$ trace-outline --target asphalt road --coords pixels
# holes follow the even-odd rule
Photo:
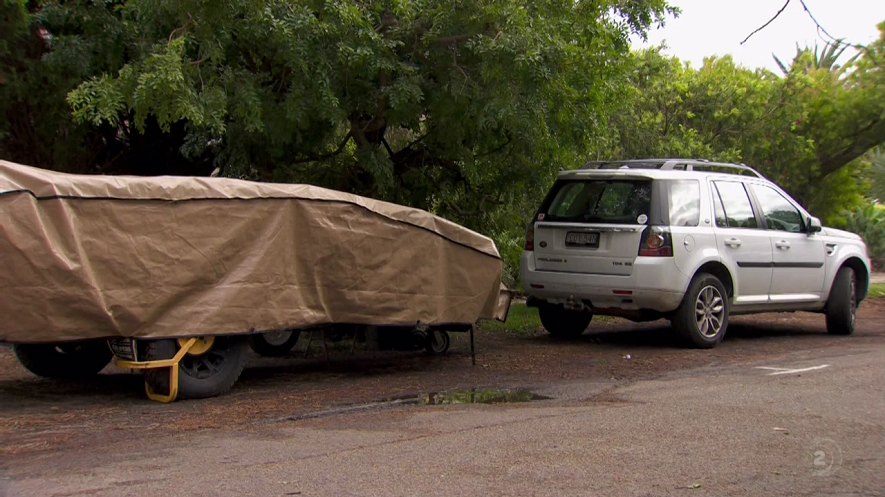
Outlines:
[[[729,361],[667,372],[646,380],[626,381],[604,377],[541,382],[534,391],[550,399],[523,403],[484,405],[413,405],[396,402],[358,409],[322,410],[292,419],[257,415],[249,422],[182,430],[170,425],[166,435],[162,423],[174,423],[174,418],[158,416],[147,437],[134,436],[130,425],[149,424],[149,411],[128,403],[111,424],[76,420],[86,430],[100,430],[103,441],[34,452],[9,452],[0,463],[0,496],[375,496],[455,495],[548,496],[728,496],[795,495],[862,496],[885,495],[885,341],[878,321],[873,334],[836,341],[823,347],[804,347],[800,339],[791,350],[743,361]],[[211,403],[178,403],[178,412],[195,418]],[[51,444],[54,425],[46,425],[39,434]],[[730,347],[752,346],[752,340],[731,343]],[[51,404],[65,410],[64,399]]]

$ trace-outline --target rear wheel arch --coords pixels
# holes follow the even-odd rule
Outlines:
[[[734,284],[732,276],[730,272],[726,266],[720,262],[716,261],[709,261],[698,268],[694,273],[692,277],[687,283],[685,292],[687,290],[691,283],[699,274],[704,273],[714,276],[720,281],[725,288],[727,295],[730,299],[734,297]]]

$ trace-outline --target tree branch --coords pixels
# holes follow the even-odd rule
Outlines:
[[[822,33],[828,37],[832,41],[839,43],[842,41],[837,39],[828,33],[817,20],[813,15],[810,10],[807,6],[804,0],[800,0],[800,3],[805,11],[817,27],[818,33]]]
[[[501,144],[492,149],[482,153],[474,155],[473,158],[475,159],[495,154],[495,153],[499,152],[508,146],[512,142],[512,138],[508,132],[507,139]]]
[[[382,135],[381,141],[385,148],[388,153],[388,155],[392,160],[394,156],[395,155],[387,141],[385,137],[383,136]]]
[[[463,42],[471,38],[472,34],[461,34],[459,35],[454,35],[437,38],[433,41],[434,43],[448,45],[453,45],[458,43]]]
[[[775,15],[764,24],[760,27],[756,29],[747,36],[744,40],[739,43],[742,45],[751,37],[765,28],[770,24],[778,17],[779,17],[789,4],[791,0],[786,0],[785,4],[780,8]],[[804,1],[803,4],[804,7]]]
[[[853,133],[854,140],[844,148],[834,153],[827,157],[820,157],[820,161],[821,171],[823,175],[829,174],[837,170],[862,155],[875,146],[882,143],[883,137],[885,137],[885,120],[881,119],[874,119],[870,123]]]
[[[839,44],[843,44],[843,41],[832,36],[820,23],[815,17],[805,2],[805,0],[799,0],[802,7],[805,12],[815,25],[820,38],[829,43],[834,42]],[[764,24],[752,32],[739,44],[742,45],[754,35],[765,28],[781,15],[792,0],[786,0],[785,4],[781,7],[775,15]],[[867,47],[857,44],[845,44],[861,51]]]
[[[305,158],[292,161],[293,164],[312,162],[323,160],[333,157],[341,153],[348,142],[352,137],[351,132],[348,132],[335,150],[333,151]]]
[[[429,134],[429,132],[419,136],[419,137],[400,149],[397,153],[399,153],[409,149],[413,146],[419,143],[425,139]]]

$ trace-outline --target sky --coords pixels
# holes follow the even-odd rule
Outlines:
[[[819,35],[814,22],[805,11],[800,0],[791,0],[785,10],[769,25],[741,45],[742,40],[773,17],[787,0],[669,0],[670,4],[683,10],[678,19],[668,18],[665,27],[652,29],[646,44],[634,37],[633,47],[655,46],[663,42],[668,46],[666,53],[690,62],[693,68],[700,68],[706,56],[731,54],[738,64],[748,68],[766,68],[779,71],[771,53],[788,65],[796,53],[796,46],[823,46],[826,39],[825,35]],[[885,0],[805,0],[805,4],[817,20],[830,35],[854,44],[866,44],[878,39],[877,24],[885,21]]]

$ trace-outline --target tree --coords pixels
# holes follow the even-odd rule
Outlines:
[[[735,65],[730,57],[708,58],[700,69],[693,69],[652,49],[634,53],[630,81],[631,89],[620,110],[611,113],[611,132],[607,141],[614,156],[633,157],[664,156],[690,156],[749,163],[776,181],[820,216],[837,216],[841,210],[860,204],[867,185],[860,173],[867,167],[861,159],[864,153],[885,140],[885,83],[882,79],[885,66],[885,25],[881,25],[882,38],[843,66],[834,65],[834,50],[828,46],[822,52],[801,49],[783,77],[764,70],[753,71]]]
[[[5,158],[62,170],[75,170],[89,162],[95,161],[101,152],[102,132],[73,122],[69,106],[65,102],[66,95],[86,78],[98,72],[119,66],[121,60],[112,53],[120,49],[109,48],[118,45],[114,21],[101,8],[83,11],[77,16],[65,16],[60,12],[66,9],[58,5],[47,5],[37,16],[29,13],[24,2],[15,0],[1,0],[0,6],[0,117],[0,154]],[[67,18],[66,26],[58,22],[61,17]],[[78,32],[80,36],[69,36],[73,32]]]
[[[871,183],[871,187],[870,196],[880,203],[885,204],[885,145],[880,145],[869,152],[868,156],[871,163],[870,177]]]
[[[644,30],[668,11],[663,0],[574,2],[551,0],[527,3],[509,0],[409,1],[283,0],[212,2],[193,0],[162,2],[131,0],[114,9],[133,43],[130,60],[119,68],[88,79],[67,98],[78,122],[115,127],[127,135],[145,133],[153,121],[166,134],[182,133],[184,157],[209,157],[229,175],[281,181],[305,181],[434,210],[476,228],[489,221],[489,214],[528,191],[538,192],[563,162],[586,154],[605,114],[606,104],[616,96],[616,82],[628,49],[627,34]]]

